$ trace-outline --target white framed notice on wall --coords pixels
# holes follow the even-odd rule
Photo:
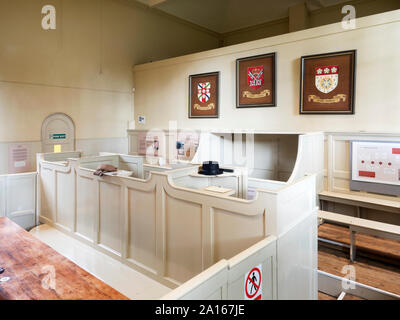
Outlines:
[[[400,195],[400,142],[372,141],[351,141],[351,176],[350,189],[352,190],[373,192],[378,193],[392,195]]]

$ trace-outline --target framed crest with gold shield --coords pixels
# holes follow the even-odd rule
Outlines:
[[[261,55],[237,59],[236,64],[236,108],[262,107],[272,107],[276,106],[276,98],[275,67],[276,53],[270,53]]]
[[[193,75],[189,75],[189,118],[219,118],[219,72],[211,72],[213,73],[208,73]]]
[[[306,56],[301,57],[301,74],[300,97],[300,114],[354,114],[355,71],[356,63],[356,50],[346,51]]]

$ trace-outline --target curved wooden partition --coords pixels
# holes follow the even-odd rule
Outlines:
[[[276,274],[276,236],[269,236],[247,249],[228,260],[223,259],[176,289],[167,294],[160,299],[165,300],[227,300],[242,300],[248,297],[245,292],[245,284],[248,284],[247,275],[256,265],[260,271],[261,275],[260,287],[257,294],[254,294],[254,299],[265,300],[269,300],[276,299],[277,295]]]
[[[315,187],[315,175],[304,177],[277,190],[259,190],[255,199],[251,201],[227,196],[213,195],[203,191],[173,185],[172,178],[180,170],[188,172],[187,168],[161,172],[153,172],[147,180],[129,177],[111,176],[98,177],[93,174],[95,170],[81,167],[80,159],[70,159],[65,163],[58,163],[41,160],[38,165],[39,173],[39,216],[41,222],[48,223],[103,252],[173,288],[192,278],[221,260],[230,258],[270,235],[277,236],[278,257],[286,264],[278,265],[278,277],[280,272],[295,275],[300,272],[304,277],[304,270],[309,270],[309,274],[301,280],[300,286],[309,288],[298,291],[303,298],[311,298],[317,293],[309,290],[316,275],[316,235],[312,228],[316,224]],[[300,242],[301,253],[295,254],[291,251],[292,244],[284,241],[285,237],[290,237],[290,241]],[[281,287],[280,293],[291,292],[293,288],[289,283],[289,288]],[[299,254],[305,256],[295,261],[290,257],[298,258]],[[315,223],[308,219],[315,218]]]
[[[298,149],[297,154],[296,162],[291,175],[287,182],[292,183],[304,176],[308,174],[317,174],[317,193],[323,190],[324,164],[324,134],[321,132],[316,132],[314,133],[310,133],[299,135]]]

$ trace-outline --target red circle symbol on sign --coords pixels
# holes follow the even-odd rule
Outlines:
[[[251,299],[256,296],[257,292],[258,293],[261,286],[261,274],[260,270],[256,267],[251,270],[248,275],[246,281],[245,293],[248,298]],[[248,290],[249,284],[251,289],[255,288],[255,292],[252,294],[248,292]],[[255,273],[259,274],[258,275],[258,277],[255,276]]]

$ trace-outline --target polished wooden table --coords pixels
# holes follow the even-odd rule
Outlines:
[[[0,276],[0,299],[7,300],[127,300],[128,298],[78,266],[74,263],[45,244],[7,218],[0,218],[0,267],[5,268],[5,272]],[[11,278],[6,282],[1,282],[1,278]]]

